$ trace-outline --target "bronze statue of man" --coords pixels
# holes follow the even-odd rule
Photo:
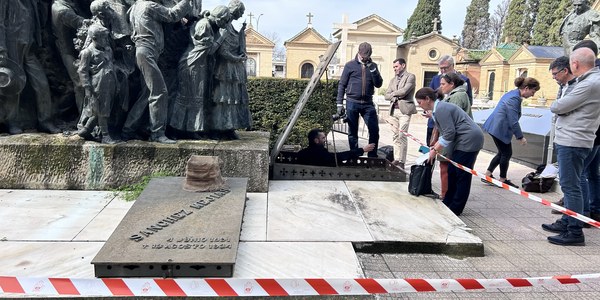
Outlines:
[[[561,37],[564,50],[566,55],[569,55],[573,46],[589,35],[589,38],[597,44],[600,44],[600,14],[596,11],[591,9],[589,6],[588,0],[573,0],[573,11],[566,16],[561,25],[559,30]]]
[[[58,134],[61,130],[55,126],[53,118],[53,111],[48,80],[41,64],[35,54],[35,48],[41,46],[41,26],[38,8],[39,0],[1,0],[0,5],[0,65],[4,65],[5,60],[12,60],[25,71],[27,81],[34,94],[36,112],[29,112],[36,115],[38,123],[37,127],[39,131]],[[6,122],[9,134],[18,134],[23,132],[18,121],[18,112],[20,104],[20,93],[8,93],[3,95],[0,90],[0,101],[5,102],[4,109],[9,111]]]
[[[174,6],[170,8],[164,6],[160,0],[137,0],[130,10],[130,22],[133,28],[131,39],[135,43],[136,53],[136,63],[141,72],[145,86],[145,91],[131,109],[128,116],[123,129],[123,139],[129,139],[140,125],[145,109],[149,108],[150,119],[151,141],[170,144],[176,142],[165,136],[168,117],[168,90],[162,72],[158,66],[157,61],[164,48],[164,38],[163,23],[176,22],[180,20],[191,11],[190,0],[181,0]]]

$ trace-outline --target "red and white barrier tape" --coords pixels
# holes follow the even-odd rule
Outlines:
[[[438,153],[437,155],[447,160],[456,167],[473,175],[474,176],[481,178],[497,186],[515,193],[554,209],[588,224],[597,228],[600,228],[600,222],[555,204],[547,200],[531,194],[530,193],[508,185],[500,181],[490,177],[457,163]],[[415,137],[409,133],[401,130],[398,130],[409,138],[423,146],[427,147],[427,145],[423,143]]]
[[[323,295],[355,295],[388,294],[411,292],[443,292],[477,290],[497,288],[514,288],[540,286],[550,286],[596,282],[600,282],[600,273],[583,275],[523,278],[489,279],[474,279],[470,278],[456,279],[372,279],[368,278],[348,279],[161,279],[141,278],[119,279],[85,279],[51,278],[0,277],[0,294],[14,294],[56,296],[206,296],[300,296]]]

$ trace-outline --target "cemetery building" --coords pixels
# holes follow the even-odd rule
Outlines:
[[[397,57],[397,48],[398,38],[403,34],[404,30],[385,19],[375,14],[373,14],[354,22],[348,25],[346,16],[344,16],[341,24],[334,24],[334,28],[338,28],[332,33],[334,38],[341,41],[340,47],[337,52],[339,59],[339,63],[342,67],[339,68],[339,77],[345,63],[354,58],[358,50],[359,44],[363,42],[369,42],[373,48],[372,60],[377,63],[381,74],[384,80],[385,86],[394,75],[392,66],[393,62]],[[384,86],[379,90],[388,88]]]
[[[480,78],[480,91],[479,93],[480,97],[485,97],[498,100],[506,91],[513,89],[513,83],[514,79],[509,62],[509,60],[515,52],[519,49],[518,45],[510,43],[505,43],[491,49],[482,58],[478,63],[481,67]]]
[[[319,57],[325,53],[331,42],[314,29],[311,22],[312,14],[308,13],[309,20],[307,27],[290,39],[284,42],[284,46],[286,49],[286,63],[285,61],[286,78],[311,78],[320,61]]]
[[[246,64],[248,76],[255,77],[269,77],[273,76],[273,53],[275,45],[273,42],[261,34],[253,28],[252,23],[245,29],[247,54],[248,58]]]
[[[445,37],[436,30],[418,37],[414,37],[397,45],[397,56],[405,58],[407,62],[407,71],[416,75],[416,86],[419,87],[429,86],[434,76],[439,74],[438,61],[442,55],[450,55],[454,58],[455,62],[458,61],[457,56],[459,52],[460,48],[458,41]],[[458,69],[456,71],[462,71]]]
[[[458,52],[455,61],[455,69],[462,74],[464,74],[469,77],[472,87],[473,97],[476,98],[480,96],[480,83],[481,67],[479,63],[483,57],[487,54],[488,50],[481,50],[461,48]]]
[[[549,67],[552,62],[557,58],[564,55],[564,50],[562,47],[522,45],[510,58],[508,62],[511,68],[510,80],[507,89],[508,90],[514,89],[513,80],[519,76],[536,78],[540,83],[541,88],[530,101],[529,105],[538,105],[543,106],[550,105],[552,100],[556,100],[558,85],[552,77]],[[537,103],[538,98],[544,98],[550,101],[546,103]]]

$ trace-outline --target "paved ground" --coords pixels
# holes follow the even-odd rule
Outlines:
[[[543,222],[551,222],[558,216],[550,214],[550,209],[540,204],[499,188],[486,185],[475,179],[467,206],[460,218],[484,241],[485,257],[457,258],[440,255],[408,254],[357,254],[360,265],[365,276],[377,278],[492,278],[527,277],[600,273],[600,235],[597,229],[584,229],[587,245],[583,247],[565,247],[549,244],[546,239],[550,234],[543,231],[540,226]],[[530,288],[508,289],[498,289],[474,292],[402,294],[393,297],[377,296],[382,299],[395,298],[492,299],[600,299],[600,283]],[[533,169],[512,162],[509,172],[509,178],[516,182]],[[410,131],[423,141],[425,134],[425,122],[420,116],[414,116]],[[492,155],[482,152],[478,158],[475,169],[479,171],[484,171]],[[381,122],[381,144],[391,144],[391,134],[386,124]],[[94,255],[100,245],[99,240],[82,237],[86,241],[95,243],[84,252],[86,257]],[[28,202],[34,212],[44,214],[44,202]],[[417,156],[418,144],[411,141],[409,149],[409,163]],[[51,222],[67,229],[69,218],[59,218]],[[560,198],[560,193],[553,192],[540,195],[549,200],[554,201]],[[39,268],[61,268],[61,266],[51,262],[47,262]],[[434,188],[439,189],[439,175],[436,171],[433,182]],[[68,249],[57,249],[57,254],[68,255]],[[342,145],[346,136],[337,134],[336,137]],[[116,215],[121,214],[126,208],[115,207]],[[47,254],[37,252],[40,257],[30,257],[34,262]],[[75,211],[69,215],[81,216],[85,211]],[[96,224],[94,228],[101,229],[110,224]],[[45,224],[31,225],[32,229],[38,229]],[[44,237],[51,240],[56,239],[46,233]],[[6,213],[8,208],[1,206],[2,212]],[[12,275],[3,273],[0,264],[0,275]],[[515,145],[515,152],[519,151],[520,146]],[[0,261],[5,258],[0,252]],[[82,235],[86,236],[86,232],[78,232]]]
[[[366,276],[376,278],[502,278],[548,276],[572,274],[588,274],[600,272],[600,232],[597,228],[583,229],[586,236],[586,247],[568,247],[553,245],[546,241],[546,237],[553,234],[541,230],[540,224],[551,222],[559,216],[550,213],[551,209],[547,207],[506,190],[484,184],[477,179],[473,180],[471,194],[464,212],[460,217],[484,243],[486,257],[477,257],[460,259],[439,255],[407,254],[357,254]],[[488,299],[600,299],[600,284],[579,284],[550,287],[487,290],[483,292],[472,292],[417,294],[403,294],[397,297],[380,297],[384,299],[397,298]],[[515,182],[520,182],[521,178],[533,169],[513,162],[509,168],[508,178]],[[419,116],[414,116],[409,131],[424,141],[425,131],[425,121]],[[474,170],[484,172],[493,155],[481,151]],[[383,142],[392,140],[386,124],[380,124]],[[561,195],[557,192],[536,195],[552,201],[558,200]],[[418,144],[409,140],[409,154],[417,153]],[[433,182],[434,188],[439,190],[439,173],[435,173]],[[517,143],[512,150],[517,153],[520,147]]]

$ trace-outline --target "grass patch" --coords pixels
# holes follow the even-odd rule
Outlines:
[[[119,196],[127,202],[136,200],[140,195],[144,189],[145,189],[149,182],[153,178],[162,177],[175,176],[175,174],[171,172],[157,172],[150,175],[143,176],[140,182],[129,185],[126,185],[112,190],[115,196]]]

